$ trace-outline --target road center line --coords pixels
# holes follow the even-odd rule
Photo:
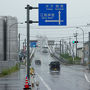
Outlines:
[[[41,76],[37,73],[38,76],[45,86],[48,90],[52,90],[51,89],[46,83]]]
[[[90,82],[86,74],[84,74],[85,78],[87,82]]]

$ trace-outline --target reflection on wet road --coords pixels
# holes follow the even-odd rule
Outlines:
[[[39,81],[39,90],[90,90],[90,83],[87,82],[85,78],[83,68],[78,66],[69,66],[61,65],[61,68],[60,73],[56,72],[50,72],[49,68],[49,64],[50,62],[55,60],[55,59],[51,57],[49,53],[43,53],[38,50],[36,50],[34,57],[32,61],[32,67],[36,68],[35,69],[35,73],[36,73],[35,77],[35,81]],[[6,76],[2,78],[0,78],[0,90],[23,90],[23,88],[25,81],[26,70],[24,69],[19,69],[21,70],[10,75]],[[36,60],[39,59],[41,60],[41,65],[37,65],[35,64],[35,60]]]
[[[41,88],[40,90],[88,90],[90,89],[90,85],[85,79],[83,70],[80,67],[80,69],[76,67],[72,68],[73,66],[69,66],[61,65],[61,68],[60,73],[52,72],[50,72],[49,67],[49,63],[54,60],[55,60],[55,59],[51,57],[49,53],[44,53],[36,51],[35,56],[33,59],[32,66],[35,67],[35,70],[37,74],[36,77],[38,76],[39,77],[35,79],[39,79],[41,84],[40,87],[44,86],[43,87],[43,89]],[[35,61],[37,57],[38,58],[39,57],[42,63],[41,66],[37,65],[35,65]]]
[[[2,78],[0,78],[0,90],[23,90],[23,88],[25,81],[24,79],[26,74],[25,75],[26,71],[25,69],[19,69],[21,70],[10,75],[6,76]]]

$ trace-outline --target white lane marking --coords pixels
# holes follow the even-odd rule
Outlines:
[[[52,90],[51,89],[46,83],[41,76],[37,73],[37,75],[38,75],[40,79],[48,90]]]
[[[87,82],[90,82],[86,74],[84,74],[85,78]]]

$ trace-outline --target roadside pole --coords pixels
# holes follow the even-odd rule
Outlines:
[[[60,56],[61,54],[61,39],[60,41]]]
[[[20,32],[19,34],[19,53],[18,51],[19,54],[20,55]],[[19,56],[17,57],[19,57],[19,62],[20,60],[20,56]]]
[[[78,33],[76,33],[78,32],[74,33],[74,37],[76,37],[76,58],[77,56],[77,37]]]
[[[63,38],[62,40],[62,54],[65,54],[63,53],[63,49],[64,45],[63,47],[64,43],[63,45]]]
[[[30,17],[29,12],[30,14],[29,9],[29,5],[26,5],[28,6],[24,9],[27,9],[27,76],[29,80],[30,78],[29,74],[30,76],[30,71],[29,67],[30,63],[30,56],[29,53],[30,55],[29,51],[30,53],[29,46],[29,33],[30,35],[29,30],[30,30],[29,23],[29,15]]]
[[[26,38],[25,40],[25,51],[26,49]]]
[[[71,56],[71,38],[69,38],[69,53]]]
[[[24,49],[24,41],[23,43],[23,51]]]
[[[29,5],[26,5],[28,6],[24,8],[27,9],[27,21],[24,22],[27,23],[27,76],[29,80],[30,78],[30,54],[29,56],[30,52],[30,47],[29,49],[30,45],[29,46],[30,38],[30,25],[28,24],[37,23],[38,23],[38,21],[34,21],[30,20],[30,10],[34,9],[38,9],[38,7],[33,7]]]
[[[73,45],[73,64],[74,62],[74,43]]]
[[[77,56],[77,32],[76,34],[76,58]]]
[[[88,45],[89,49],[88,60],[88,66],[90,71],[90,31],[89,33],[89,44]]]

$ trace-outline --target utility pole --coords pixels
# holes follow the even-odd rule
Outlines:
[[[64,48],[63,43],[63,38],[62,41],[62,55],[63,53],[63,46]]]
[[[88,45],[89,49],[88,60],[88,66],[90,71],[90,31],[89,33],[89,44]]]
[[[25,51],[26,49],[26,38],[25,40]]]
[[[71,38],[69,38],[69,53],[71,56]]]
[[[20,53],[20,32],[19,34],[19,55]]]
[[[74,61],[74,43],[73,46],[73,50],[72,48],[73,54],[73,63]]]
[[[82,30],[83,33],[83,65],[84,63],[85,52],[84,51],[85,51],[84,48],[84,32],[83,28],[79,27],[75,27],[78,29]]]
[[[61,54],[61,39],[60,41],[60,56]]]
[[[77,42],[76,44],[76,58],[77,56]],[[76,34],[76,43],[77,41],[77,32]]]
[[[23,51],[24,49],[24,41],[23,43]]]
[[[65,45],[64,50],[64,54],[68,53],[67,52],[67,48],[66,41],[64,41],[64,47]]]
[[[76,58],[77,56],[77,37],[78,33],[76,32],[74,36],[75,38],[76,36]]]

